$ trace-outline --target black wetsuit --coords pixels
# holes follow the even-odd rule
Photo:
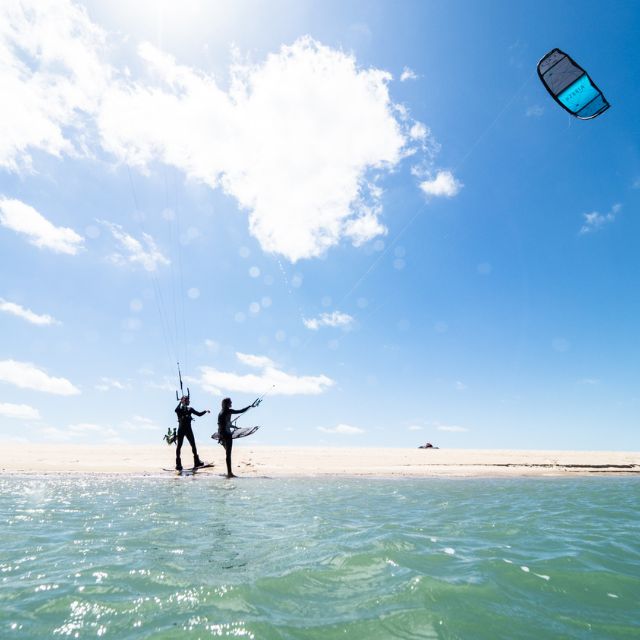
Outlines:
[[[232,442],[233,444],[231,417],[232,414],[241,414],[248,410],[253,405],[250,405],[240,410],[234,410],[230,408],[222,409],[218,415],[218,428],[219,442],[224,446],[226,453],[226,463],[228,475],[232,475],[231,464],[231,460]]]
[[[177,435],[176,462],[176,469],[182,469],[181,458],[181,450],[184,438],[186,437],[191,447],[194,459],[194,466],[198,465],[200,461],[197,452],[194,435],[191,427],[192,415],[201,416],[205,415],[206,411],[199,412],[188,406],[181,403],[174,409],[178,417],[179,425]]]

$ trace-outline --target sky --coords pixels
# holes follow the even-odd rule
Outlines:
[[[640,168],[638,102],[640,7],[632,1],[605,6],[595,2],[535,3],[444,1],[94,2],[8,0],[0,11],[0,434],[8,442],[157,444],[175,420],[178,360],[195,409],[213,411],[193,424],[198,443],[209,442],[223,396],[240,408],[265,393],[264,402],[238,422],[262,427],[250,442],[263,445],[415,447],[427,441],[443,448],[476,448],[640,450],[639,311]],[[556,46],[585,67],[613,106],[593,121],[576,121],[553,102],[536,76],[536,62]]]

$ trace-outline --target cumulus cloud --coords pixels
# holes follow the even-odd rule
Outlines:
[[[435,197],[453,197],[457,195],[462,187],[462,183],[455,178],[451,171],[438,171],[436,177],[430,180],[426,180],[420,183],[420,187],[427,195]]]
[[[83,247],[83,238],[70,228],[62,227],[57,227],[48,220],[34,208],[16,199],[0,197],[0,225],[27,237],[29,243],[39,248],[46,248],[58,253],[73,255],[77,254]]]
[[[400,81],[403,82],[410,80],[417,79],[417,75],[413,70],[408,67],[405,66],[400,76]]]
[[[138,46],[139,63],[123,70],[108,62],[107,33],[90,21],[85,10],[65,0],[6,2],[0,10],[0,88],[14,99],[0,104],[0,165],[14,171],[33,162],[30,154],[38,150],[54,155],[94,156],[98,148],[145,173],[157,161],[180,169],[188,178],[230,194],[249,215],[249,230],[265,251],[284,256],[292,262],[321,255],[344,239],[357,246],[387,232],[382,220],[381,190],[376,181],[395,169],[403,159],[420,151],[430,154],[438,147],[427,128],[411,119],[408,108],[393,102],[389,92],[391,74],[381,69],[360,67],[352,54],[331,48],[305,35],[254,64],[240,62],[239,53],[229,70],[229,82],[223,88],[210,73],[178,63],[173,57],[145,42]],[[158,260],[140,258],[145,268],[157,268]],[[400,79],[406,80],[416,75],[406,67]],[[442,196],[461,186],[454,180]],[[154,247],[141,247],[146,254],[154,254]]]
[[[23,319],[28,322],[37,325],[47,325],[58,324],[60,323],[51,316],[47,314],[37,314],[29,309],[23,307],[19,304],[8,301],[0,297],[0,311],[8,313]]]
[[[322,327],[336,327],[347,328],[351,326],[354,321],[354,318],[348,314],[339,311],[335,311],[331,313],[322,313],[318,318],[303,319],[304,326],[311,330],[317,330]]]
[[[11,360],[2,360],[0,363],[0,381],[12,384],[16,387],[35,390],[53,394],[67,396],[80,394],[80,390],[65,378],[49,376],[45,371],[30,363]]]
[[[238,360],[244,364],[260,370],[259,373],[240,374],[233,372],[224,372],[211,367],[200,367],[201,377],[195,380],[206,391],[215,395],[220,395],[224,392],[239,392],[253,394],[263,393],[269,388],[272,395],[319,395],[335,384],[333,380],[324,375],[308,376],[299,376],[285,372],[277,367],[269,358],[247,354],[236,353]]]
[[[122,265],[140,265],[147,271],[151,272],[156,271],[159,266],[170,264],[170,260],[163,255],[158,248],[153,238],[148,233],[143,233],[141,241],[126,233],[120,225],[102,220],[100,222],[110,231],[121,249],[122,253],[117,252],[109,256],[109,260],[115,264]]]
[[[110,70],[100,59],[105,42],[105,33],[88,18],[85,9],[65,0],[23,0],[0,3],[0,85],[4,99],[0,101],[0,166],[14,171],[31,167],[33,151],[40,150],[58,157],[64,154],[76,154],[84,151],[86,131],[85,115],[96,112],[99,99],[108,85]]]
[[[356,435],[360,434],[365,433],[365,430],[359,427],[354,426],[346,424],[338,424],[337,426],[329,428],[323,427],[318,427],[318,430],[326,433],[340,435]]]
[[[617,203],[612,206],[610,211],[605,214],[600,214],[599,212],[595,211],[583,214],[584,222],[579,232],[581,235],[594,232],[599,230],[604,226],[613,223],[622,207],[622,204]]]
[[[97,117],[103,146],[124,161],[144,168],[156,158],[179,168],[192,178],[223,189],[249,212],[249,229],[265,251],[280,254],[293,261],[320,255],[346,235],[358,242],[382,231],[376,197],[369,187],[370,174],[390,169],[400,161],[406,151],[406,122],[399,118],[387,90],[391,75],[383,70],[359,68],[354,57],[304,37],[270,55],[261,64],[232,66],[230,90],[221,90],[213,77],[175,62],[172,57],[145,43],[139,47],[140,57],[158,79],[157,85],[123,83],[109,92]]]
[[[10,418],[25,420],[39,420],[41,416],[37,409],[24,404],[0,403],[0,416]]]
[[[240,362],[254,368],[260,368],[273,367],[274,363],[271,359],[265,356],[259,356],[255,355],[236,352],[236,356]]]

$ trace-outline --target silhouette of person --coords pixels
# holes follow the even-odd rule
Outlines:
[[[192,421],[192,415],[201,416],[211,412],[207,410],[200,412],[189,406],[191,399],[187,396],[183,396],[175,410],[178,417],[178,421],[179,425],[177,435],[176,462],[176,471],[182,471],[181,454],[181,449],[185,436],[191,446],[194,459],[194,468],[204,466],[204,462],[200,460],[196,448],[195,439],[191,425]]]
[[[237,477],[232,473],[231,462],[231,456],[233,440],[232,436],[233,430],[231,419],[231,414],[242,414],[252,407],[257,406],[255,402],[240,410],[235,410],[231,409],[232,401],[229,397],[223,399],[221,404],[222,408],[218,415],[218,428],[219,442],[224,446],[226,453],[227,478]]]

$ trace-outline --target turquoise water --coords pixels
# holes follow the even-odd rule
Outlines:
[[[244,479],[229,481],[202,473],[194,478],[0,477],[0,638],[9,638],[297,638],[598,638],[640,638],[640,480],[635,478],[601,478],[474,480]]]

